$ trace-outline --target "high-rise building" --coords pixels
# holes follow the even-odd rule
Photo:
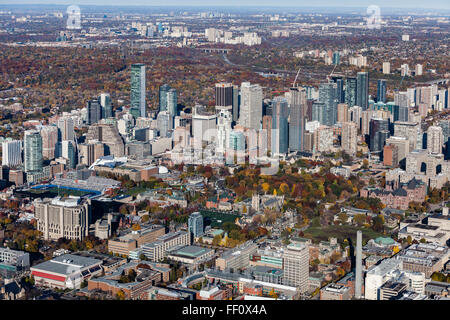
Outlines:
[[[401,67],[401,75],[402,77],[407,76],[409,76],[410,75],[409,66],[408,64],[402,64]]]
[[[73,119],[69,117],[66,117],[58,119],[57,126],[59,130],[60,135],[58,140],[61,141],[67,140],[74,141],[75,136]],[[93,107],[96,108],[96,106]],[[42,131],[41,134],[42,136]]]
[[[146,69],[144,64],[132,64],[131,69],[131,108],[130,112],[135,118],[142,117],[146,117]]]
[[[101,107],[99,102],[98,99],[92,99],[87,102],[87,124],[90,125],[97,123],[101,118]]]
[[[90,200],[82,200],[80,197],[71,197],[67,198],[55,198],[51,200],[43,200],[39,198],[34,201],[35,215],[37,222],[37,229],[43,233],[44,240],[56,240],[61,238],[81,240],[88,236],[89,226],[91,222],[91,207]]]
[[[341,103],[337,105],[337,122],[341,123],[348,122],[349,120],[348,115],[349,117],[348,106],[348,105],[344,103]]]
[[[297,88],[290,88],[290,110],[289,133],[289,145],[290,151],[303,151],[303,139],[305,128],[305,124],[304,109],[306,106],[306,90],[303,88]]]
[[[165,84],[159,87],[159,111],[166,111],[167,109],[167,94],[171,88],[169,85]]]
[[[418,76],[423,75],[423,68],[422,64],[416,64],[415,69],[415,75]]]
[[[108,118],[113,117],[112,103],[111,100],[110,94],[106,93],[102,93],[99,98],[101,109],[101,118],[104,119]]]
[[[331,127],[325,126],[321,126],[315,130],[314,135],[314,144],[315,152],[328,152],[332,151],[333,147],[333,130]]]
[[[308,246],[295,242],[287,246],[283,253],[283,284],[297,287],[302,294],[308,290],[309,268],[309,250]]]
[[[388,120],[381,119],[377,118],[372,118],[370,121],[370,127],[369,131],[370,137],[370,152],[381,152],[385,144],[386,140],[390,136],[389,131],[389,124]]]
[[[442,153],[442,149],[444,142],[444,137],[442,127],[438,126],[430,126],[427,131],[427,148],[429,153],[437,154],[441,154]]]
[[[368,109],[368,99],[369,81],[369,77],[368,72],[358,72],[357,74],[357,78],[356,99],[356,105],[360,106],[360,107],[364,110]]]
[[[194,212],[189,216],[188,223],[188,228],[189,232],[193,235],[194,238],[200,237],[204,234],[204,230],[203,217],[200,213],[201,212]]]
[[[6,141],[2,142],[2,166],[14,167],[22,164],[22,141],[18,140],[14,140],[10,141]]]
[[[192,132],[194,144],[194,148],[198,149],[202,149],[203,142],[211,142],[217,140],[216,133],[216,127],[217,117],[216,113],[209,113],[204,106],[195,106],[193,111],[192,120]]]
[[[232,109],[220,109],[219,113],[217,117],[217,141],[216,152],[220,154],[224,155],[228,146],[228,143],[230,139],[230,133],[232,129],[232,115],[230,111]]]
[[[359,229],[357,232],[356,257],[356,261],[355,276],[355,298],[360,299],[362,296],[362,233]]]
[[[215,86],[215,96],[216,106],[232,106],[233,104],[233,86],[231,83],[227,83],[221,82],[222,83],[217,83]]]
[[[345,100],[344,81],[342,76],[332,76],[331,78],[333,82],[337,84],[337,95],[338,103],[344,103],[345,101]]]
[[[323,122],[320,123],[324,125],[330,126],[334,125],[337,121],[337,109],[338,99],[337,95],[338,91],[337,83],[324,83],[319,85],[319,102],[324,104],[323,117]]]
[[[342,149],[346,152],[351,155],[355,155],[357,150],[357,127],[355,123],[351,122],[346,122],[342,123]]]
[[[43,163],[43,155],[42,142],[42,138],[39,131],[33,130],[28,130],[30,131],[25,131],[24,136],[24,156],[25,172],[38,172],[42,171]]]
[[[51,126],[43,126],[39,128],[40,133],[42,137],[43,153],[43,157],[44,159],[48,159],[50,160],[55,158],[56,156],[56,147],[58,140],[58,127],[53,125],[49,125]]]
[[[236,124],[239,118],[240,102],[240,93],[239,86],[235,85],[233,85],[233,101],[232,110],[233,122]]]
[[[76,149],[73,141],[65,140],[66,141],[62,141],[62,157],[69,160],[68,166],[73,169],[75,168],[76,164],[77,157],[76,154]]]
[[[167,110],[169,113],[172,119],[176,116],[178,112],[177,107],[178,104],[177,93],[176,89],[172,88],[167,92]]]
[[[377,82],[377,102],[381,102],[386,103],[386,80],[382,79],[379,79]]]
[[[261,85],[255,84],[252,85],[248,82],[243,82],[241,85],[241,99],[239,117],[239,124],[246,128],[250,128],[258,131],[261,127],[262,117],[263,97],[263,93]]]
[[[355,78],[348,78],[346,79],[345,96],[345,103],[350,107],[357,105],[356,97],[357,91],[357,79]]]
[[[407,122],[409,118],[409,108],[405,106],[401,106],[395,105],[393,107],[393,120],[396,121]]]
[[[275,97],[272,102],[272,133],[271,137],[272,141],[271,152],[272,150],[272,155],[277,154],[282,154],[288,152],[288,136],[289,132],[288,127],[288,102],[286,98],[280,97]]]
[[[94,142],[90,143],[78,144],[79,152],[79,163],[84,165],[89,166],[102,156],[104,156],[104,145],[100,142]]]
[[[171,133],[172,128],[173,130],[172,123],[173,123],[172,118],[169,112],[167,111],[162,111],[158,113],[157,118],[157,128],[159,132],[160,137],[169,137]]]
[[[123,140],[116,126],[112,124],[96,124],[91,126],[90,126],[86,136],[86,142],[98,141],[103,143],[105,147],[105,155],[112,155],[116,157],[120,157],[124,156],[125,152],[125,145]]]
[[[383,62],[383,71],[382,69],[383,74],[390,74],[390,63],[388,62]]]

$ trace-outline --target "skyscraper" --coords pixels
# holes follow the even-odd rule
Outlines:
[[[189,216],[188,223],[188,229],[191,234],[192,234],[194,238],[200,237],[204,234],[203,225],[203,216],[199,213],[201,212],[194,212]]]
[[[53,125],[49,126],[43,126],[39,129],[42,137],[43,153],[43,157],[44,159],[48,159],[50,160],[55,158],[56,156],[56,147],[58,140],[58,132],[59,128],[56,126]],[[59,119],[58,121],[58,125],[59,123],[61,119]],[[72,129],[72,135],[73,133],[73,127]]]
[[[272,145],[271,152],[272,150],[272,155],[277,154],[287,153],[288,151],[288,102],[286,98],[280,97],[275,97],[272,102],[272,133],[271,137],[272,141]]]
[[[99,102],[98,99],[92,99],[87,102],[87,124],[90,125],[97,123],[101,118],[101,107]]]
[[[386,80],[382,79],[379,79],[377,82],[377,102],[381,102],[385,103],[386,101]]]
[[[337,84],[337,95],[338,103],[344,103],[345,101],[345,100],[344,81],[342,77],[343,76],[332,76],[332,81]]]
[[[342,149],[346,152],[351,155],[355,155],[357,150],[357,127],[355,123],[351,122],[346,122],[342,123]]]
[[[68,166],[73,169],[74,167],[75,169],[77,157],[76,156],[76,150],[73,141],[65,140],[66,141],[62,141],[62,157],[68,160],[69,162]]]
[[[368,72],[358,72],[357,74],[357,78],[356,99],[356,105],[360,106],[365,111],[368,107],[368,97],[369,81],[369,77]]]
[[[370,119],[369,131],[370,137],[370,152],[381,152],[385,144],[386,140],[390,136],[389,131],[389,124],[388,120],[381,119],[377,118]]]
[[[359,229],[357,232],[356,257],[356,261],[355,276],[355,297],[359,300],[362,296],[362,233]]]
[[[74,131],[74,126],[73,119],[69,117],[66,117],[58,119],[57,126],[59,130],[59,139],[57,140],[61,141],[68,140],[73,141],[75,136]],[[90,110],[92,110],[97,108],[98,104],[94,101],[91,101],[91,105],[92,106],[88,107],[88,115]],[[94,122],[94,123],[98,121],[98,120]]]
[[[233,122],[236,124],[239,118],[240,102],[240,93],[239,86],[235,85],[233,85],[233,101],[232,110]]]
[[[341,123],[348,122],[349,120],[348,118],[349,114],[348,109],[348,105],[344,103],[341,103],[337,105],[337,122]]]
[[[393,107],[393,120],[396,121],[407,122],[409,117],[409,108],[405,106],[401,106],[395,105]]]
[[[216,106],[232,106],[233,104],[233,86],[231,83],[227,83],[221,82],[223,83],[217,83],[215,86],[215,96]]]
[[[132,64],[131,69],[131,108],[130,112],[135,118],[140,117],[146,117],[146,72],[144,64]]]
[[[177,108],[178,102],[177,97],[177,93],[176,89],[172,88],[167,92],[167,110],[172,118],[173,121],[173,119],[177,114]]]
[[[101,118],[103,119],[113,117],[113,115],[112,104],[110,95],[107,93],[102,93],[99,98],[101,109]]]
[[[284,277],[283,275],[284,284],[290,286],[296,286],[301,293],[306,292],[308,288],[309,270],[309,248],[305,245],[294,242],[294,243],[288,245],[283,254],[283,267]]]
[[[172,88],[169,85],[165,84],[159,87],[159,111],[166,111],[167,109],[167,95],[168,91]]]
[[[356,105],[356,101],[357,83],[357,79],[355,78],[348,78],[346,79],[345,96],[345,103],[350,107],[352,107]]]
[[[224,155],[228,146],[229,139],[230,133],[232,129],[231,125],[232,123],[232,117],[230,109],[221,109],[217,117],[217,143],[216,152],[220,154]]]
[[[248,82],[243,82],[241,85],[241,105],[239,115],[239,124],[246,128],[250,128],[258,131],[261,127],[262,117],[263,95],[262,87],[257,84],[252,85]]]
[[[390,63],[388,62],[383,62],[383,65],[382,70],[383,74],[390,74]]]
[[[42,171],[43,160],[42,137],[38,131],[34,130],[28,130],[30,131],[25,131],[24,136],[24,152],[25,172],[38,172]]]
[[[2,142],[2,166],[14,167],[19,165],[22,164],[22,141],[18,140],[13,140],[11,141],[6,141]]]
[[[290,88],[290,111],[289,134],[289,145],[290,151],[303,151],[303,140],[305,124],[304,109],[306,106],[306,90],[303,88]]]
[[[440,154],[442,153],[442,149],[444,142],[444,137],[442,127],[438,126],[430,126],[427,131],[427,148],[429,153],[436,154]]]
[[[324,103],[323,123],[320,123],[325,125],[330,126],[334,125],[337,121],[337,109],[338,99],[337,95],[338,91],[338,87],[336,83],[324,83],[319,85],[319,102]]]

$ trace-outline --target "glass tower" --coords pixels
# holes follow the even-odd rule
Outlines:
[[[280,154],[288,152],[288,103],[287,99],[282,97],[274,97],[272,104],[272,147],[271,149],[273,154]]]
[[[345,103],[350,107],[352,107],[356,105],[356,99],[357,83],[357,79],[355,78],[348,78],[346,79],[345,98]]]
[[[356,105],[360,106],[363,110],[367,110],[368,108],[368,99],[369,79],[368,72],[358,72],[357,74],[357,78],[356,99]]]
[[[146,104],[145,97],[146,83],[145,64],[132,64],[131,69],[131,108],[130,112],[135,118],[140,117],[146,117]]]
[[[42,138],[39,132],[34,130],[30,131],[26,131],[24,138],[24,148],[25,168],[25,172],[38,172],[42,171],[43,163],[43,153]]]

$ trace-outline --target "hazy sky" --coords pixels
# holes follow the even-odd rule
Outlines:
[[[69,5],[73,4],[78,5],[136,5],[159,6],[240,6],[274,6],[272,7],[288,6],[292,7],[297,6],[322,6],[339,7],[343,6],[350,7],[366,7],[370,5],[377,5],[381,7],[398,8],[411,8],[450,9],[450,0],[357,0],[263,0],[173,0],[0,0],[0,4],[56,4]]]

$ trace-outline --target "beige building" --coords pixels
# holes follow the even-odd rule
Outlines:
[[[346,152],[351,155],[355,155],[357,150],[357,125],[353,122],[345,122],[343,123],[342,124],[342,149]]]
[[[85,140],[89,143],[93,140],[98,141],[104,143],[105,147],[105,154],[109,154],[117,157],[121,157],[125,155],[125,145],[122,138],[119,133],[115,125],[111,124],[99,123],[90,126]]]
[[[159,237],[165,234],[165,227],[160,225],[153,225],[136,231],[132,231],[124,235],[114,239],[108,240],[108,251],[116,254],[128,256],[130,252],[138,248],[146,243],[153,242]]]
[[[55,240],[62,238],[82,240],[87,236],[91,217],[91,213],[90,200],[83,200],[78,197],[73,197],[71,196],[67,198],[58,197],[54,199],[36,199],[34,202],[35,212],[35,216],[37,220],[37,229],[42,232],[45,240]]]
[[[284,285],[294,286],[298,288],[300,292],[304,292],[308,289],[309,271],[309,249],[307,245],[299,243],[293,242],[292,244],[288,245],[284,252],[283,257]]]

